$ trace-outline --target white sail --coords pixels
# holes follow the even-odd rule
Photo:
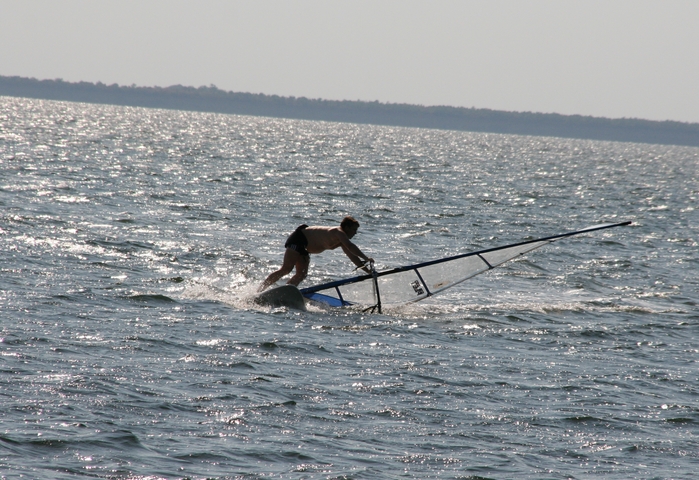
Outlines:
[[[301,289],[301,293],[308,299],[334,306],[359,305],[367,306],[396,305],[419,301],[460,283],[478,274],[498,266],[508,261],[561,238],[588,232],[630,224],[631,222],[596,225],[585,229],[544,238],[440,259],[361,276]]]

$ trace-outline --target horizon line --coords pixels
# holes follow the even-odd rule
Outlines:
[[[441,104],[434,104],[430,105],[415,103],[382,101],[378,100],[364,100],[358,99],[354,100],[344,99],[340,100],[323,98],[319,97],[315,98],[305,96],[283,95],[270,93],[227,90],[219,88],[215,84],[203,85],[198,87],[179,84],[174,84],[166,86],[152,85],[138,85],[134,83],[130,85],[123,85],[116,83],[107,84],[101,81],[92,82],[83,80],[77,81],[69,81],[59,77],[39,79],[35,77],[25,77],[17,75],[0,75],[0,78],[12,78],[24,80],[32,80],[40,82],[61,82],[75,85],[86,84],[100,86],[123,88],[159,89],[164,90],[176,88],[190,89],[195,91],[212,90],[228,94],[242,94],[256,96],[274,97],[282,99],[299,100],[307,100],[317,102],[360,103],[390,106],[403,106],[428,108],[439,108],[491,112],[499,112],[511,114],[523,114],[586,118],[604,120],[637,120],[646,122],[669,123],[674,123],[686,125],[699,125],[699,121],[695,122],[668,119],[658,120],[636,117],[610,117],[580,114],[571,114],[554,112],[511,110],[507,110],[484,107],[470,107]]]

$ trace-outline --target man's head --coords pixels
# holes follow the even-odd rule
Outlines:
[[[341,228],[349,238],[352,238],[356,233],[360,225],[358,221],[351,216],[347,216],[343,218],[341,224]]]

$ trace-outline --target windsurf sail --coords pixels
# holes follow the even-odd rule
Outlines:
[[[628,222],[600,224],[580,230],[528,241],[448,257],[421,263],[353,277],[301,289],[301,294],[310,300],[337,307],[355,305],[364,306],[380,312],[382,305],[400,305],[419,301],[443,291],[479,274],[494,268],[512,259],[560,239],[572,236],[632,224]]]

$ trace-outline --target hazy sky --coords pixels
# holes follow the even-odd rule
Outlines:
[[[699,0],[489,0],[477,1],[285,0],[225,1],[129,0],[0,0],[0,74],[138,86],[213,85],[225,90],[317,98],[474,107],[509,110],[699,122]]]

